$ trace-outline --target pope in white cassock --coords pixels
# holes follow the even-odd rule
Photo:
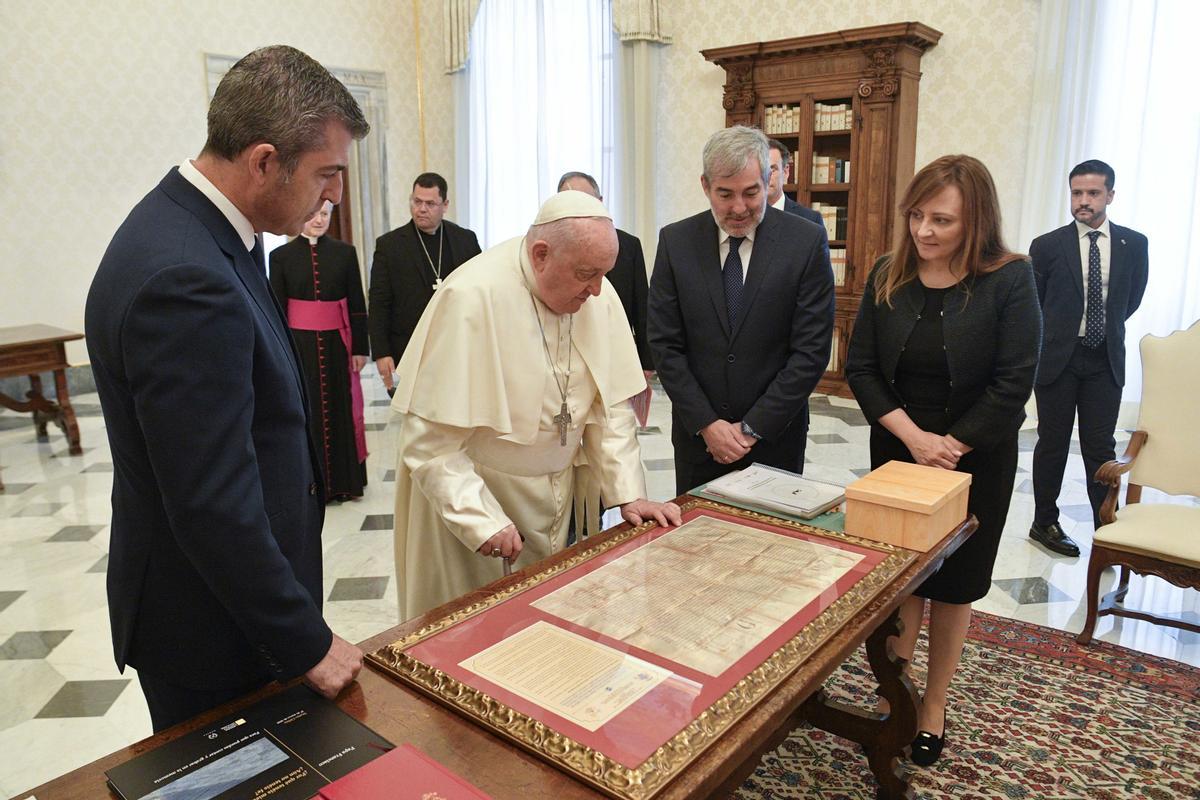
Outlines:
[[[457,269],[429,302],[397,369],[398,383],[391,407],[400,427],[396,476],[395,555],[401,620],[411,618],[502,576],[501,557],[510,557],[522,568],[565,547],[574,491],[574,462],[581,446],[608,506],[620,506],[623,518],[635,525],[652,518],[664,525],[680,524],[680,509],[673,503],[648,502],[630,399],[646,387],[627,320],[614,288],[603,278],[615,262],[618,246],[612,219],[600,201],[579,191],[564,191],[546,201],[526,235],[491,248]]]

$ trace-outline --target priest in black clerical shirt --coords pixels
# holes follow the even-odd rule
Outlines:
[[[371,270],[369,293],[369,329],[371,348],[379,374],[390,394],[394,386],[393,373],[426,306],[445,278],[457,267],[482,252],[475,233],[443,219],[449,205],[446,179],[435,173],[421,173],[414,182],[410,199],[411,222],[378,238]]]

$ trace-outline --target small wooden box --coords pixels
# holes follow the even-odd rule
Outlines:
[[[927,551],[967,517],[968,491],[971,481],[969,474],[892,460],[846,487],[845,531],[850,534],[922,552]]]

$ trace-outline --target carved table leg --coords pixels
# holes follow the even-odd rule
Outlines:
[[[63,428],[68,440],[70,455],[82,455],[81,438],[74,410],[70,404],[65,370],[59,369],[54,371],[56,387],[56,396],[59,408],[59,423]]]
[[[883,800],[914,797],[899,759],[904,748],[910,744],[917,732],[917,694],[903,669],[907,661],[896,656],[889,642],[889,637],[898,636],[902,626],[897,609],[866,641],[866,651],[874,674],[879,683],[877,693],[889,702],[891,713],[884,715],[865,711],[832,699],[822,689],[807,700],[802,708],[803,716],[816,727],[857,743],[863,747],[878,784],[877,797]]]
[[[40,374],[29,374],[31,390],[26,396],[34,406],[33,412],[37,442],[48,442],[47,424],[54,418],[40,408],[39,400],[44,401],[43,387]]]

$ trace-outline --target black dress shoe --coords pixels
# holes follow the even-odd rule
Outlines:
[[[910,757],[912,762],[918,766],[927,767],[933,765],[941,755],[945,742],[945,719],[943,719],[943,733],[940,737],[923,730],[919,731],[912,743],[910,749]]]
[[[911,744],[911,759],[914,764],[924,767],[932,766],[939,758],[945,744],[945,734],[938,736],[926,731],[920,731]]]
[[[1031,527],[1029,533],[1030,537],[1054,552],[1071,557],[1076,557],[1080,555],[1080,550],[1076,543],[1064,532],[1059,523],[1055,522],[1045,526],[1034,523]]]

